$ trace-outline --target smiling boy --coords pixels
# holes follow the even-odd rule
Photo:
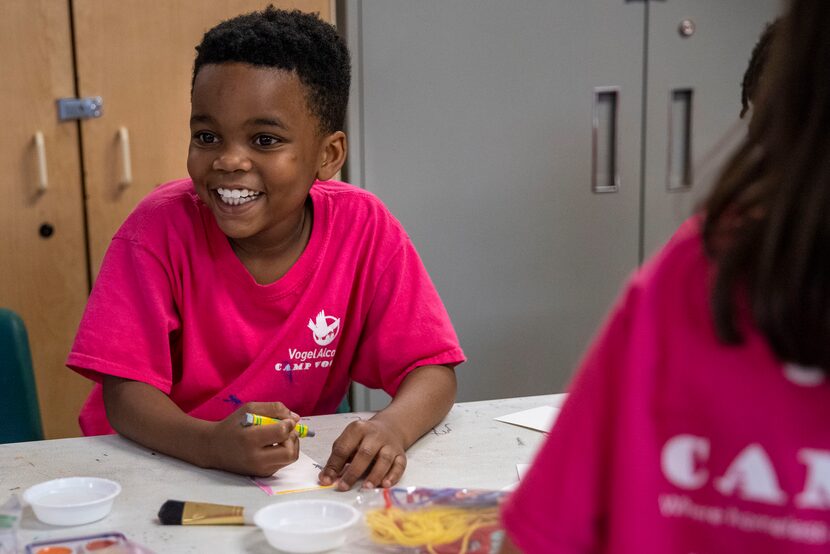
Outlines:
[[[270,8],[228,20],[207,32],[197,51],[192,84],[191,138],[187,167],[191,178],[162,185],[141,202],[112,240],[66,364],[97,383],[79,418],[85,435],[117,432],[148,447],[199,465],[251,475],[269,475],[298,459],[299,443],[292,424],[302,415],[333,413],[353,380],[393,395],[391,404],[369,420],[351,422],[336,441],[319,479],[346,491],[364,474],[364,487],[392,486],[400,479],[406,464],[405,450],[446,415],[454,400],[456,381],[453,367],[465,360],[447,314],[407,234],[377,198],[364,190],[331,180],[344,164],[348,145],[343,129],[350,77],[348,51],[334,29],[314,16]],[[285,419],[279,426],[244,427],[239,424],[245,411]]]

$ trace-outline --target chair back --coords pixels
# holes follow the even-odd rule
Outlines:
[[[352,412],[349,399],[349,393],[347,393],[337,408],[335,413],[341,414],[342,413],[348,413]]]
[[[8,309],[0,308],[0,443],[22,442],[43,439],[43,433],[27,332],[23,320],[14,312]]]

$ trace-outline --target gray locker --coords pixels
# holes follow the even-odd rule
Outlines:
[[[746,131],[746,122],[739,119],[741,82],[753,48],[766,24],[774,19],[783,8],[780,0],[667,0],[649,3],[648,76],[646,123],[645,208],[643,214],[644,251],[646,256],[654,252],[693,211],[718,176],[720,167]]]
[[[380,196],[409,232],[448,309],[470,361],[458,369],[459,401],[549,393],[562,390],[603,313],[638,260],[639,172],[644,4],[593,0],[504,2],[495,0],[409,1],[357,0],[345,3],[346,29],[354,57],[356,89],[351,106],[349,179]],[[596,181],[592,161],[595,111],[598,118]],[[365,406],[359,393],[354,405]]]
[[[762,27],[780,10],[778,0],[670,0],[645,2],[618,0],[420,0],[343,0],[337,12],[353,53],[354,88],[349,117],[350,155],[345,177],[379,195],[409,231],[448,309],[470,361],[458,369],[460,401],[561,392],[629,273],[688,217],[729,148],[744,131],[738,120],[741,76]],[[356,386],[353,400],[357,409],[380,409],[387,401],[385,395]]]

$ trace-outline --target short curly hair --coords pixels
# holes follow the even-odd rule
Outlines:
[[[196,50],[191,86],[204,65],[238,62],[296,72],[299,79],[308,91],[307,99],[312,113],[318,118],[321,132],[328,133],[343,130],[349,93],[351,68],[348,48],[333,26],[323,21],[315,14],[308,14],[295,10],[291,11],[279,10],[270,5],[266,9],[241,15],[224,21],[206,32]]]

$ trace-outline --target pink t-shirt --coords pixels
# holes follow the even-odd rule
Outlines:
[[[508,534],[524,553],[561,553],[690,554],[791,552],[809,553],[830,552],[830,389],[823,374],[779,362],[743,313],[740,319],[746,342],[739,346],[724,346],[716,338],[708,299],[714,269],[704,253],[697,218],[684,225],[661,253],[634,276],[581,365],[570,394],[549,437],[516,492],[506,502],[502,515]]]
[[[104,374],[145,382],[165,392],[185,413],[207,420],[221,420],[244,401],[280,401],[300,415],[333,413],[344,396],[351,380],[394,394],[406,375],[416,367],[432,364],[456,365],[465,359],[444,306],[402,226],[373,194],[341,182],[317,182],[310,191],[314,213],[313,231],[304,252],[286,274],[274,283],[259,286],[236,256],[209,209],[198,199],[189,178],[160,186],[141,202],[113,238],[94,286],[66,365],[98,382],[80,413],[81,428],[86,435],[113,432],[106,419],[100,383]]]

